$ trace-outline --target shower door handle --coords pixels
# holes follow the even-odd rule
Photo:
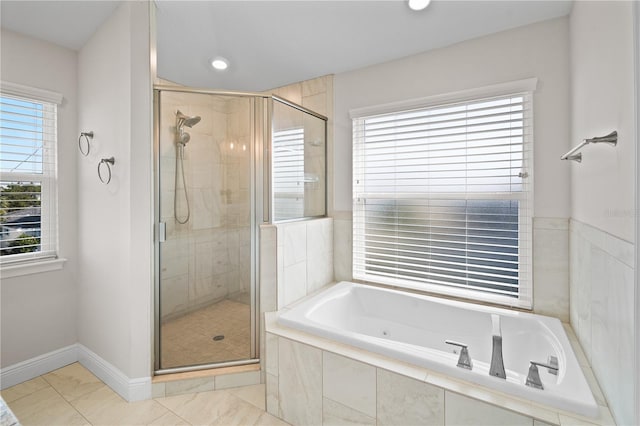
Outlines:
[[[164,222],[159,222],[158,225],[158,238],[159,242],[165,242],[166,240],[166,223]]]

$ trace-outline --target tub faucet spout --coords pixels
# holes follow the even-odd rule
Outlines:
[[[502,340],[500,320],[500,316],[496,314],[491,314],[492,324],[492,354],[489,374],[492,376],[506,379],[506,375],[504,367],[502,348]]]

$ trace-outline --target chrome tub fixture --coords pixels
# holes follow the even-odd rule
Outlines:
[[[618,137],[617,132],[618,131],[614,131],[609,134],[601,137],[594,137],[589,139],[585,139],[578,145],[560,157],[561,160],[571,160],[579,162],[583,161],[582,160],[582,153],[578,152],[585,146],[591,143],[606,143],[612,146],[616,146]]]

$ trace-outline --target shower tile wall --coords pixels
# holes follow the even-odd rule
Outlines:
[[[221,299],[238,296],[248,292],[250,287],[250,186],[250,154],[249,99],[227,99],[206,95],[163,92],[161,102],[160,154],[161,178],[161,220],[167,225],[167,241],[161,244],[161,319],[165,320],[179,316]],[[173,205],[175,193],[176,154],[175,137],[175,114],[178,109],[188,115],[202,116],[202,121],[187,131],[192,137],[185,147],[184,164],[185,176],[191,210],[191,219],[185,224],[178,224],[174,218]],[[186,214],[184,196],[178,183],[178,215],[183,218]]]
[[[322,218],[308,221],[285,223],[277,224],[277,251],[277,308],[281,309],[310,294],[333,281],[333,218]]]
[[[333,97],[333,75],[328,75],[321,77],[293,84],[268,91],[273,94],[279,96],[313,111],[328,117],[326,142],[327,156],[325,157],[324,145],[316,145],[315,142],[324,138],[324,129],[322,121],[310,116],[304,116],[302,124],[305,130],[305,143],[307,147],[305,151],[305,173],[308,178],[319,177],[318,182],[305,184],[304,211],[306,216],[320,215],[330,211],[330,206],[325,206],[325,199],[316,195],[326,193],[324,185],[330,190],[332,181],[331,164],[325,164],[325,158],[330,158],[332,154]],[[326,182],[323,178],[326,167],[328,171]],[[331,200],[332,194],[327,193],[327,200]]]

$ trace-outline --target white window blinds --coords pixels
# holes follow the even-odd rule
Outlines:
[[[5,264],[38,258],[56,257],[57,245],[56,168],[57,103],[36,100],[0,93],[0,263]]]
[[[531,307],[531,225],[532,207],[531,168],[532,110],[530,93],[517,94],[355,118],[353,122],[354,157],[354,195],[353,256],[354,278],[521,307]]]
[[[272,136],[273,150],[272,157],[273,169],[274,219],[279,220],[304,217],[304,195],[305,190],[304,181],[305,176],[304,147],[304,128],[294,128],[288,130],[274,131]]]

